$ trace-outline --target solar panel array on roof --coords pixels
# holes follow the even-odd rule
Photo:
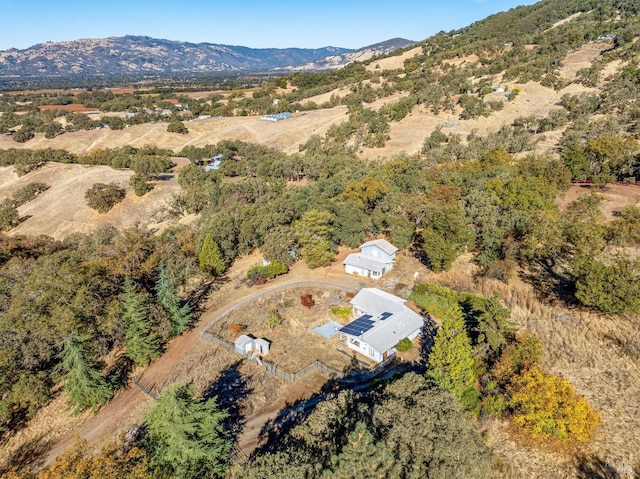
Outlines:
[[[383,312],[380,316],[380,320],[385,320],[387,319],[393,315],[393,313],[387,312]]]
[[[375,323],[372,319],[372,315],[363,315],[347,325],[343,327],[339,330],[340,332],[354,336],[358,336],[372,329]]]

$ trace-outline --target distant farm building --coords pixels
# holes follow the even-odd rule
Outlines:
[[[260,120],[271,121],[275,122],[294,117],[291,113],[287,112],[282,112],[284,113],[279,113],[275,114],[265,115],[260,118]]]
[[[368,277],[375,279],[379,278],[393,267],[395,257],[398,250],[394,245],[383,239],[377,239],[363,244],[360,248],[360,253],[349,254],[344,261],[345,273]]]
[[[223,159],[222,153],[211,158],[204,167],[205,171],[215,171],[219,170],[220,167],[222,162],[222,157]]]

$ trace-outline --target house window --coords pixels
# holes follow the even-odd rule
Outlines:
[[[373,348],[369,346],[368,351],[369,356],[374,356],[374,352]]]

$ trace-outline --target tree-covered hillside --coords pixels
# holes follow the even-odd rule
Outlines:
[[[640,176],[640,17],[640,6],[633,0],[546,0],[498,14],[454,32],[442,32],[421,43],[419,52],[396,69],[375,68],[383,57],[327,73],[299,73],[275,79],[266,77],[254,90],[192,99],[174,91],[160,92],[153,102],[144,93],[85,92],[73,100],[105,111],[130,110],[133,119],[102,120],[117,129],[138,121],[155,121],[160,106],[176,121],[207,115],[236,116],[342,107],[348,114],[320,135],[311,135],[293,155],[259,144],[230,140],[173,151],[155,146],[102,149],[79,155],[52,149],[18,148],[0,150],[0,165],[26,176],[49,161],[130,169],[136,173],[130,184],[135,194],[145,195],[160,176],[174,167],[170,157],[185,157],[190,163],[178,172],[179,189],[162,208],[163,220],[174,223],[158,235],[142,226],[121,231],[107,225],[90,234],[73,234],[60,241],[11,235],[21,220],[20,207],[44,192],[48,185],[33,183],[4,199],[0,209],[0,360],[0,433],[12,437],[54,397],[63,393],[74,411],[98,407],[129,380],[132,370],[160,356],[166,342],[188,329],[212,277],[221,277],[236,260],[257,250],[275,265],[271,271],[253,269],[250,279],[283,273],[296,261],[313,270],[333,263],[340,248],[356,248],[366,240],[383,237],[430,270],[434,278],[446,277],[463,255],[471,261],[469,281],[528,285],[540,301],[612,321],[637,333],[640,308],[640,207],[631,204],[604,218],[604,186],[616,182],[634,183]],[[246,463],[232,466],[231,477],[351,477],[354,473],[384,477],[489,477],[502,471],[478,430],[480,421],[496,418],[511,447],[527,450],[531,437],[541,451],[600,455],[582,444],[597,435],[600,418],[617,414],[605,396],[636,386],[611,380],[594,408],[565,380],[577,370],[559,371],[553,361],[558,355],[525,331],[532,323],[512,321],[500,300],[418,283],[410,298],[441,324],[413,371],[359,394],[344,392],[319,404],[306,418],[300,417]],[[172,389],[158,404],[179,413],[179,445],[197,443],[194,463],[171,460],[175,450],[163,439],[162,413],[149,413],[140,436],[92,456],[80,442],[58,465],[85,471],[90,461],[110,461],[110,472],[136,467],[138,477],[224,475],[231,460],[229,439],[219,422],[227,416],[210,398],[193,398],[190,387]],[[546,116],[521,116],[488,132],[457,133],[444,124],[425,132],[419,152],[365,161],[360,152],[384,148],[395,128],[414,115],[455,116],[460,122],[496,117],[532,83],[559,97]],[[60,113],[37,111],[43,103],[73,101],[67,94],[10,94],[0,98],[0,127],[28,146],[34,134],[61,135]],[[638,369],[639,334],[623,340],[597,329],[588,332],[593,347],[614,350],[632,373]],[[572,77],[561,70],[565,58],[591,42],[598,54]],[[66,113],[64,132],[96,127],[85,115]],[[622,434],[613,443],[636,469],[640,463]],[[576,200],[561,202],[573,179],[589,187]],[[574,368],[600,368],[600,358],[589,357],[589,344]],[[35,474],[28,471],[6,477],[65,477],[54,468]],[[221,154],[219,171],[205,171],[203,161]],[[212,421],[212,430],[202,430],[191,417]],[[573,336],[555,347],[577,349]],[[190,108],[161,103],[172,96]],[[98,185],[88,201],[109,185]]]

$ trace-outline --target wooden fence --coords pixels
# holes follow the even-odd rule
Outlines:
[[[266,370],[267,373],[279,377],[292,384],[314,371],[318,371],[331,377],[342,377],[343,373],[325,364],[321,360],[316,360],[296,372],[291,372],[263,358],[250,354],[241,353],[235,347],[235,345],[227,341],[221,337],[210,333],[205,332],[201,334],[202,339],[212,342],[231,352],[241,355],[245,360],[249,361]]]
[[[254,295],[232,304],[223,309],[213,320],[208,328],[201,334],[201,338],[214,343],[231,352],[237,353],[247,360],[263,368],[267,372],[292,384],[314,371],[320,372],[333,378],[343,378],[346,373],[337,370],[325,364],[321,360],[316,360],[296,372],[291,372],[265,359],[252,354],[248,355],[237,350],[234,344],[215,334],[208,332],[212,325],[222,320],[238,308],[244,306],[264,297],[276,293],[293,289],[312,288],[334,289],[346,294],[350,293],[354,294],[358,290],[340,284],[322,281],[302,281],[304,282],[289,283],[270,288],[258,294]],[[361,380],[374,377],[397,359],[394,354],[371,370],[362,370],[355,374],[352,370],[349,375]]]

